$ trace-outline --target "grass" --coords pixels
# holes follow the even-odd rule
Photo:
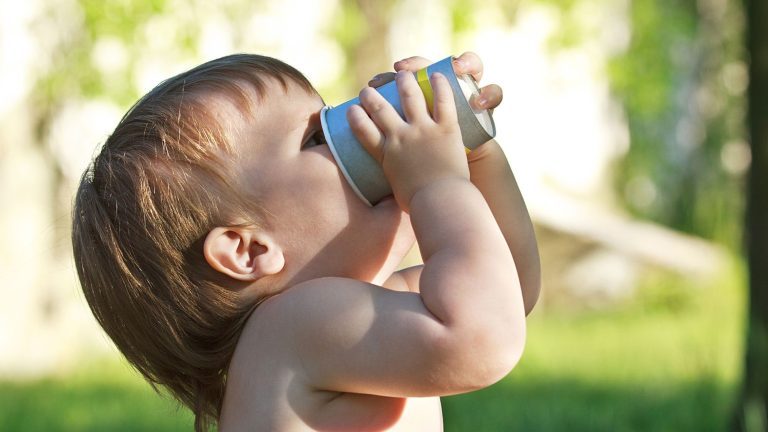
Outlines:
[[[92,364],[66,376],[49,378],[32,382],[0,382],[0,430],[5,431],[164,431],[191,430],[193,423],[192,415],[169,398],[159,396],[134,372],[123,364],[114,360],[107,362],[100,362]]]
[[[445,431],[716,431],[725,430],[741,367],[743,323],[743,274],[739,265],[733,265],[722,277],[704,284],[664,274],[650,274],[643,284],[634,300],[609,311],[573,311],[538,309],[530,318],[526,352],[518,367],[504,380],[482,391],[443,399]],[[142,431],[191,430],[192,419],[188,412],[169,399],[158,396],[123,364],[113,361],[86,366],[70,375],[31,382],[0,382],[0,431]]]
[[[609,312],[578,313],[550,312],[532,315],[529,325],[526,353],[518,366],[507,378],[483,391],[443,399],[446,431],[684,431],[725,431],[741,371],[743,298],[742,273],[735,265],[721,278],[705,285],[666,275],[650,275],[634,301]]]

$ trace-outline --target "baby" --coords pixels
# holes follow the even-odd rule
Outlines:
[[[81,285],[95,317],[126,358],[153,386],[162,385],[195,413],[195,429],[278,431],[321,430],[346,431],[442,431],[440,396],[472,391],[491,385],[506,375],[520,359],[525,341],[525,317],[537,300],[539,289],[539,259],[531,221],[505,156],[494,139],[465,154],[450,86],[440,73],[430,77],[435,102],[431,115],[413,72],[431,63],[417,56],[395,63],[396,74],[386,74],[368,84],[379,86],[394,75],[406,117],[402,119],[372,86],[360,91],[361,105],[352,106],[346,114],[354,134],[382,166],[395,195],[369,208],[347,184],[324,141],[318,114],[325,103],[301,72],[273,58],[240,54],[211,61],[161,83],[127,112],[81,179],[73,210],[73,248]],[[453,61],[456,72],[481,77],[483,65],[474,53],[465,53]],[[418,241],[424,265],[394,271],[414,242]],[[501,102],[501,88],[490,85],[473,104],[492,109]]]

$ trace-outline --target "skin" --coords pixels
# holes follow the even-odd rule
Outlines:
[[[410,73],[400,73],[396,78],[407,119],[403,120],[370,86],[360,92],[361,107],[349,109],[348,118],[357,138],[381,164],[394,190],[394,198],[368,208],[349,189],[325,145],[301,148],[302,139],[320,126],[314,116],[322,106],[322,100],[294,86],[284,94],[272,91],[263,105],[261,117],[240,129],[247,185],[257,188],[261,201],[273,216],[263,227],[218,227],[206,238],[205,253],[210,265],[232,278],[246,282],[245,293],[280,292],[260,305],[246,325],[231,364],[220,430],[326,430],[349,431],[398,430],[443,430],[438,396],[477,390],[498,381],[512,369],[521,356],[525,340],[525,316],[538,295],[538,257],[530,221],[508,164],[494,140],[465,155],[449,87],[444,77],[433,75],[434,115],[429,114],[421,91]],[[416,237],[425,265],[392,272]],[[473,53],[464,53],[456,71],[482,75],[482,65]],[[413,71],[430,62],[416,57],[394,64],[397,71]],[[501,101],[500,87],[484,87],[489,109]]]

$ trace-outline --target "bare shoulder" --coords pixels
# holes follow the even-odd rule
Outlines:
[[[451,334],[450,330],[426,308],[418,289],[404,289],[408,279],[417,279],[421,270],[417,267],[394,278],[399,290],[346,278],[324,278],[306,282],[291,288],[265,303],[265,308],[257,319],[265,323],[259,327],[274,329],[270,335],[281,335],[274,343],[283,342],[285,364],[295,364],[297,377],[310,389],[397,397],[419,397],[452,394],[476,388],[477,382],[471,374],[448,374],[444,372],[465,368],[471,364],[473,368],[486,369],[488,365],[484,365],[472,356],[469,349]]]
[[[224,408],[222,418],[228,424],[239,423],[245,418],[242,413],[247,412],[252,421],[274,418],[279,413],[285,413],[287,409],[284,405],[286,395],[291,394],[291,410],[311,410],[323,401],[324,394],[312,391],[316,386],[306,378],[305,362],[314,360],[305,351],[306,339],[322,338],[336,322],[345,320],[342,316],[344,310],[354,310],[365,297],[369,284],[351,279],[337,278],[323,278],[304,282],[291,287],[264,301],[256,308],[248,319],[239,338],[236,349],[229,366]]]
[[[399,289],[395,290],[353,279],[338,277],[326,277],[300,283],[271,298],[262,305],[263,309],[256,320],[260,327],[270,328],[271,333],[279,332],[283,336],[300,344],[308,338],[320,342],[333,340],[333,345],[343,344],[346,338],[356,339],[360,337],[358,324],[370,323],[376,314],[395,307],[405,307],[410,302],[417,300],[421,303],[419,295],[409,291],[404,280],[395,279]],[[301,354],[305,345],[297,350],[296,354]]]
[[[391,290],[368,283],[348,278],[334,277],[327,277],[307,281],[297,284],[266,300],[256,308],[246,324],[238,344],[238,351],[257,350],[265,355],[268,351],[270,356],[281,355],[300,355],[300,350],[296,351],[296,346],[301,343],[302,337],[321,337],[337,323],[355,321],[353,315],[364,314],[373,305],[375,297]]]
[[[303,282],[289,288],[265,301],[257,309],[254,325],[263,326],[268,322],[274,323],[268,327],[278,326],[286,330],[295,329],[297,325],[303,326],[306,321],[315,318],[330,318],[324,314],[330,312],[342,313],[351,311],[360,302],[364,302],[374,296],[376,291],[383,290],[383,287],[353,279],[340,277],[324,277]]]
[[[455,332],[427,309],[419,292],[395,290],[356,280],[343,278],[321,278],[296,285],[266,301],[257,309],[244,330],[230,371],[249,382],[261,377],[261,383],[272,382],[279,387],[280,381],[298,383],[308,391],[342,392],[393,397],[420,397],[449,395],[478,389],[491,384],[508,372],[492,357],[478,357],[462,333]],[[421,269],[414,269],[409,276],[417,276]]]
[[[321,418],[309,413],[321,413],[327,419],[351,419],[350,413],[367,418],[381,414],[384,405],[402,410],[402,401],[396,398],[448,395],[476,389],[479,383],[473,374],[456,373],[468,368],[486,370],[488,365],[474,357],[465,344],[454,342],[449,330],[425,306],[419,292],[397,290],[347,278],[322,278],[298,284],[265,301],[255,310],[242,334],[230,366],[221,424],[240,424],[246,420],[252,425],[270,419],[302,413],[301,418]]]
[[[265,301],[258,309],[256,325],[263,326],[270,322],[282,329],[296,329],[296,325],[303,326],[315,319],[335,319],[344,315],[364,312],[375,301],[383,296],[390,297],[392,291],[415,294],[419,293],[418,282],[423,265],[418,265],[395,272],[381,286],[353,279],[340,277],[326,277],[306,281],[289,288]],[[412,295],[399,296],[412,300],[419,297]]]
[[[235,387],[242,387],[243,394],[252,394],[267,381],[278,380],[281,374],[308,389],[337,390],[326,385],[325,372],[318,373],[316,369],[327,362],[334,365],[357,361],[342,354],[351,352],[346,348],[353,346],[360,348],[359,342],[368,338],[378,315],[388,316],[423,307],[418,293],[397,291],[357,280],[337,277],[328,277],[303,282],[289,288],[266,300],[254,310],[243,330],[230,365],[229,374],[235,384],[228,390],[235,394]]]

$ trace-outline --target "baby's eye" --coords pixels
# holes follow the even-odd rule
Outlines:
[[[326,142],[324,134],[322,130],[322,129],[314,133],[307,141],[302,148],[306,148],[314,146],[326,144]]]

